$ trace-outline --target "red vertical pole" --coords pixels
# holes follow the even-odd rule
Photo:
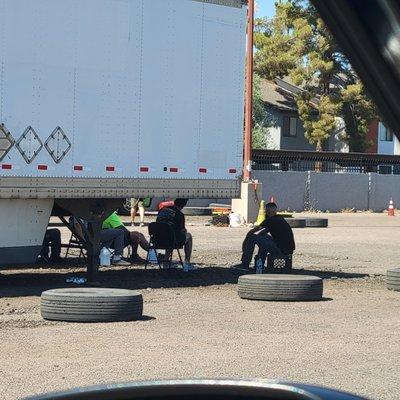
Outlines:
[[[248,13],[247,36],[247,46],[246,69],[245,96],[245,122],[244,145],[244,156],[243,177],[244,181],[251,181],[252,147],[252,119],[253,97],[253,52],[254,30],[254,0],[248,0]]]

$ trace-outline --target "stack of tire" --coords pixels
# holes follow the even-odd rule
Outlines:
[[[400,291],[400,268],[395,268],[397,269],[392,269],[387,271],[387,275],[386,280],[387,289],[396,291]]]
[[[264,274],[263,274],[253,274],[249,275],[244,275],[239,278],[238,285],[238,293],[241,298],[252,300],[281,301],[317,301],[322,299],[323,291],[323,282],[321,278],[313,276],[301,275]]]
[[[54,289],[43,292],[41,296],[41,314],[44,319],[60,321],[81,322],[103,322],[126,321],[138,320],[142,317],[143,311],[143,299],[141,294],[136,291],[121,289],[97,288],[66,288],[62,289]]]

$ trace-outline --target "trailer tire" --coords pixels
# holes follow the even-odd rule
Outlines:
[[[287,218],[285,219],[291,228],[305,228],[306,226],[306,220],[301,218]]]
[[[50,320],[76,322],[100,322],[131,321],[141,319],[143,312],[143,299],[140,292],[122,289],[94,288],[67,288],[63,289],[54,289],[43,292],[41,296],[41,314],[44,319]]]
[[[306,223],[306,227],[320,227],[320,228],[324,227],[328,227],[328,219],[324,218],[307,218],[305,219]]]
[[[244,275],[239,278],[238,285],[238,296],[244,299],[274,301],[317,301],[322,299],[323,291],[323,282],[321,278],[313,276],[299,275],[265,274],[254,274],[250,275]]]
[[[396,291],[400,291],[400,268],[395,268],[397,269],[392,269],[387,271],[387,275],[386,280],[387,289]]]

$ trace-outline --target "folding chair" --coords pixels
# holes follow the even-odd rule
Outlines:
[[[72,232],[71,231],[71,236],[67,245],[62,245],[62,247],[66,247],[65,259],[66,258],[67,258],[69,253],[71,249],[78,249],[79,251],[78,259],[80,259],[82,256],[85,261],[86,259],[86,253],[85,255],[86,250],[85,243],[80,239]]]
[[[176,239],[175,232],[169,224],[161,222],[154,222],[149,224],[148,229],[150,237],[149,247],[146,260],[145,268],[146,270],[149,260],[149,256],[150,250],[154,250],[156,255],[158,265],[161,270],[162,269],[157,250],[166,250],[166,253],[170,253],[167,261],[169,262],[169,267],[171,267],[172,261],[173,251],[177,250],[181,266],[184,267],[183,261],[180,252],[184,245],[178,246]]]
[[[60,219],[69,230],[70,230],[71,234],[68,244],[62,244],[61,247],[66,249],[65,259],[67,258],[71,249],[78,249],[79,251],[78,260],[82,257],[86,262],[86,250],[87,252],[86,242],[85,238],[80,238],[74,227],[74,220],[71,216],[67,222],[66,218],[63,216],[59,216]]]

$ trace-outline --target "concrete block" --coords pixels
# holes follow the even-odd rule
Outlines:
[[[257,219],[259,207],[259,202],[262,198],[262,184],[260,183],[255,186],[253,183],[243,182],[241,184],[241,199],[232,199],[232,211],[241,215],[245,219],[246,223],[254,223]]]

